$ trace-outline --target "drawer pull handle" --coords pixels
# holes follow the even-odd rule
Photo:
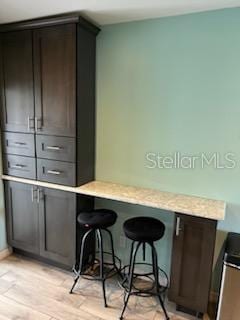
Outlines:
[[[59,175],[62,173],[60,171],[52,170],[47,170],[47,174]]]
[[[11,167],[11,168],[22,169],[25,167],[26,167],[26,165],[16,164],[12,166]]]
[[[58,146],[46,146],[46,149],[49,150],[61,150],[62,148]]]
[[[27,144],[23,142],[22,142],[14,142],[13,144],[18,146],[22,146]]]

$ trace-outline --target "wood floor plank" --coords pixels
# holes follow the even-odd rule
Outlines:
[[[123,305],[123,297],[121,291],[115,292],[108,288],[107,293],[108,308],[104,308],[102,294],[100,286],[97,290],[93,290],[98,294],[96,295],[93,291],[92,297],[89,292],[87,293],[90,298],[85,300],[85,302],[81,305],[81,309],[90,313],[95,316],[99,316],[106,320],[114,320],[119,319]],[[126,311],[126,320],[153,320],[156,312],[156,303],[151,303],[149,299],[140,298],[134,296],[130,297],[128,307]],[[94,308],[92,307],[94,304]]]
[[[70,306],[74,307],[79,308],[84,301],[85,300],[84,296],[80,295],[70,295],[68,290],[59,286],[53,285],[52,283],[44,281],[35,276],[29,277],[29,274],[25,270],[21,271],[17,270],[13,271],[12,270],[0,277],[0,285],[2,280],[6,280],[8,284],[17,284],[22,287],[26,288],[30,291],[32,291],[32,286],[37,287],[39,295],[43,295],[47,297]]]
[[[2,265],[8,270],[18,270],[21,272],[26,271],[29,275],[29,277],[34,276],[35,276],[42,280],[47,281],[55,285],[59,285],[61,284],[69,278],[69,273],[62,271],[61,271],[56,268],[47,266],[48,265],[43,264],[27,259],[13,259],[12,256],[11,256],[6,259],[0,262],[0,265]]]
[[[0,320],[10,320],[10,318],[8,318],[0,314]]]
[[[7,273],[9,269],[5,266],[3,261],[4,261],[6,260],[1,260],[0,263],[0,277],[6,273],[6,271]]]
[[[0,277],[0,294],[2,294],[6,292],[13,284],[11,281],[8,281]]]
[[[50,317],[25,306],[17,303],[16,302],[1,295],[0,296],[0,313],[2,317],[11,320],[16,320],[14,319],[23,320],[50,320]]]
[[[38,288],[34,287],[34,283],[30,290],[30,285],[26,288],[20,286],[20,285],[16,284],[9,290],[3,295],[7,297],[25,305],[33,309],[46,314],[51,317],[54,317],[58,319],[65,320],[92,320],[92,315],[80,309],[74,308],[66,305],[53,299],[47,297],[43,295],[38,293]]]
[[[73,295],[69,295],[69,290],[73,282],[71,273],[28,259],[13,255],[0,262],[0,320],[117,320],[121,312],[123,301],[123,291],[118,287],[116,279],[108,279],[106,283],[107,293],[107,300],[110,308],[104,308],[101,284],[96,281],[89,281],[81,279]],[[164,318],[159,305],[155,298],[146,298],[130,297],[129,306],[126,312],[126,320],[164,320]],[[189,320],[193,318],[189,316],[183,316],[175,311],[175,305],[169,303],[166,305],[172,320]],[[5,308],[3,313],[1,308]],[[11,309],[11,313],[6,312]]]

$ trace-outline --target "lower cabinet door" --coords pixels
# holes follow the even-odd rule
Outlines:
[[[39,213],[40,235],[40,255],[48,259],[66,266],[72,267],[75,261],[76,249],[76,195],[71,193],[47,188],[40,189]]]
[[[173,239],[172,260],[170,288],[168,296],[170,300],[175,302],[180,310],[184,311],[184,309],[202,313],[206,313],[208,305],[211,281],[212,267],[215,243],[216,231],[216,221],[203,218],[194,217],[180,214],[176,214],[176,218],[175,225],[176,229]]]
[[[5,189],[5,194],[6,214],[8,230],[8,242],[12,247],[24,250],[24,251],[32,253],[39,254],[39,236],[38,213],[38,206],[35,199],[36,195],[36,187],[26,184],[14,182],[7,181],[4,183]]]

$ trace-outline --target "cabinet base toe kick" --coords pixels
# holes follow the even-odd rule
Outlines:
[[[72,270],[72,265],[69,265],[63,264],[54,260],[48,259],[41,256],[37,254],[32,253],[18,248],[13,247],[13,253],[17,255],[23,256],[23,257],[32,259],[45,264],[49,265],[71,272]]]
[[[179,305],[176,305],[176,309],[177,311],[185,313],[193,316],[197,318],[202,319],[204,314],[195,310],[194,310],[187,308],[184,307]]]

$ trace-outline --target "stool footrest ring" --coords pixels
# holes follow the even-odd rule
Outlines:
[[[134,280],[141,277],[143,278],[147,278],[150,283],[150,281],[152,282],[152,286],[150,288],[144,289],[137,288],[134,284],[132,285],[135,291],[129,292],[129,289],[127,283],[129,279],[128,280],[128,275],[126,272],[127,269],[130,268],[130,265],[125,265],[121,270],[124,276],[124,278],[122,282],[118,282],[119,286],[127,293],[132,294],[130,295],[145,296],[155,295],[157,296],[160,294],[164,294],[168,288],[169,284],[168,276],[167,276],[166,272],[159,267],[158,268],[158,269],[164,276],[166,280],[166,286],[159,284],[159,290],[158,292],[154,292],[154,288],[156,287],[156,283],[154,283],[154,279],[151,278],[151,276],[155,276],[153,272],[146,272],[140,273],[134,272],[133,276]],[[151,264],[147,263],[135,263],[135,265],[148,266],[152,266]]]
[[[88,269],[93,270],[93,269],[95,265],[99,265],[99,259],[95,259],[95,260],[92,264],[88,264],[83,272],[79,272],[79,271],[76,264],[72,269],[73,272],[75,276],[80,276],[84,279],[91,280],[98,280],[102,281],[110,278],[116,275],[117,274],[119,274],[123,280],[123,277],[121,273],[121,261],[115,254],[114,257],[116,262],[117,260],[118,266],[112,262],[104,262],[103,265],[106,266],[111,266],[113,267],[105,272],[105,276],[102,278],[93,274],[86,272]],[[112,254],[108,252],[104,251],[104,254],[112,256]],[[99,251],[96,251],[96,253],[99,253]]]

